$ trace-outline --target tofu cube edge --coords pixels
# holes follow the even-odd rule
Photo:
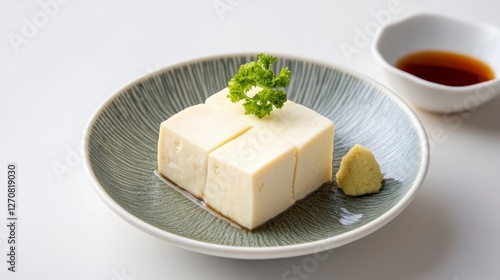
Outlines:
[[[293,145],[277,137],[265,138],[266,132],[262,129],[254,127],[248,131],[217,149],[209,155],[206,190],[204,196],[205,203],[210,207],[226,217],[251,230],[279,215],[294,204],[292,189],[296,159],[295,156],[296,150]]]
[[[158,171],[164,176],[182,188],[188,191],[194,196],[200,199],[202,198],[206,183],[206,173],[209,153],[248,130],[250,126],[225,113],[203,104],[193,106],[189,107],[169,118],[161,124],[158,146]]]

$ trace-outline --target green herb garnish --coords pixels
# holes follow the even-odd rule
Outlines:
[[[273,56],[262,53],[258,55],[258,61],[253,61],[242,65],[236,74],[228,83],[229,93],[227,97],[234,103],[244,100],[243,106],[245,109],[245,114],[254,114],[260,119],[269,114],[273,110],[273,106],[280,109],[288,99],[286,93],[283,89],[289,84],[291,77],[291,71],[287,68],[282,68],[277,77],[270,68],[277,58]],[[246,93],[255,86],[263,89],[250,98]]]

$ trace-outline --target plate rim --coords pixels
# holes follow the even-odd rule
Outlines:
[[[421,167],[413,183],[406,194],[386,212],[365,224],[359,227],[340,234],[319,240],[291,245],[258,247],[235,246],[216,244],[184,237],[159,228],[148,223],[130,213],[115,201],[111,197],[100,183],[92,170],[88,145],[94,125],[101,114],[113,101],[121,96],[130,88],[158,74],[185,66],[206,61],[213,61],[231,57],[257,56],[257,52],[242,52],[203,56],[172,64],[135,78],[116,90],[102,102],[92,114],[85,127],[83,135],[84,169],[98,195],[109,208],[125,221],[145,232],[178,247],[203,254],[236,259],[272,259],[299,256],[318,253],[348,244],[364,237],[376,231],[392,220],[406,208],[413,199],[425,180],[429,168],[430,154],[429,140],[421,121],[411,107],[399,96],[383,84],[364,74],[346,67],[301,56],[268,52],[267,53],[282,58],[314,64],[349,74],[380,89],[404,111],[415,128],[422,150]]]

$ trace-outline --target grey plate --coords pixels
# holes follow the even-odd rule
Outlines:
[[[158,133],[160,123],[185,107],[204,102],[208,96],[226,87],[227,82],[243,63],[256,59],[256,54],[237,54],[194,60],[163,69],[134,81],[108,98],[94,114],[87,127],[84,135],[86,154],[85,167],[102,200],[120,216],[142,230],[180,247],[207,254],[235,258],[258,259],[286,257],[308,254],[341,246],[367,235],[389,222],[409,204],[426,175],[429,159],[429,148],[424,129],[413,111],[397,96],[376,82],[351,71],[305,59],[278,55],[277,69],[286,66],[292,70],[292,80],[288,88],[289,99],[309,107],[329,118],[335,123],[335,139],[333,173],[337,171],[342,157],[354,144],[359,143],[371,149],[379,162],[385,179],[380,193],[359,197],[348,197],[333,183],[325,185],[277,219],[252,233],[234,227],[203,210],[155,176]]]

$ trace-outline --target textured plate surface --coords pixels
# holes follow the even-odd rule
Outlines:
[[[227,257],[257,259],[287,257],[312,253],[340,246],[365,236],[387,223],[406,207],[425,178],[429,157],[427,137],[418,119],[407,105],[388,90],[367,78],[343,69],[295,57],[279,56],[276,69],[286,66],[292,71],[292,80],[287,90],[290,99],[313,109],[335,122],[335,139],[333,173],[337,171],[342,157],[353,144],[359,143],[371,149],[379,162],[385,179],[380,193],[361,197],[348,197],[333,183],[325,185],[279,218],[252,233],[238,229],[204,211],[155,176],[159,123],[186,107],[203,102],[208,96],[224,88],[241,64],[256,59],[256,54],[237,54],[195,60],[163,69],[136,80],[106,100],[93,116],[85,130],[86,169],[103,201],[125,220],[145,231],[178,246],[203,253]]]

